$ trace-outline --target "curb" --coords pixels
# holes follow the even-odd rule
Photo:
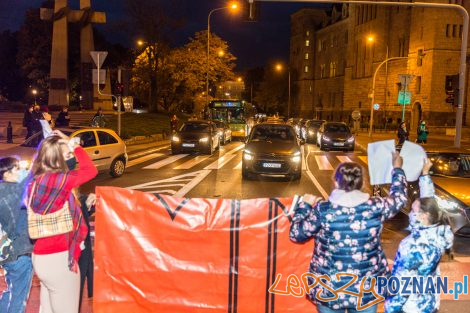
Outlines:
[[[142,144],[160,141],[166,140],[166,136],[163,134],[152,134],[154,135],[144,136],[136,136],[129,138],[131,139],[124,140],[124,143],[128,146]]]

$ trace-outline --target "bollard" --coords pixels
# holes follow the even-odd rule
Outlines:
[[[7,127],[7,143],[13,143],[13,130],[12,125],[10,120]]]

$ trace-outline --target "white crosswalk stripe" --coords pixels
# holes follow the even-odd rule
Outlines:
[[[236,157],[236,154],[228,153],[221,157],[220,157],[215,161],[209,165],[204,168],[206,170],[216,170],[220,169],[229,162],[235,157]]]
[[[347,156],[337,156],[337,157],[341,163],[348,162],[354,162]]]
[[[196,165],[204,161],[210,157],[208,156],[196,156],[196,157],[176,167],[173,168],[176,170],[181,170],[190,169]]]
[[[315,159],[320,170],[332,170],[334,169],[327,157],[328,156],[322,155],[317,155],[316,154]]]
[[[240,161],[233,169],[237,170],[241,170],[242,168],[242,161]]]
[[[153,159],[164,155],[165,154],[157,153],[153,153],[142,157],[137,158],[132,160],[127,163],[126,168],[128,168],[142,163]]]
[[[359,159],[366,164],[368,164],[368,157],[366,156],[358,156]]]
[[[179,154],[181,155],[176,155],[169,157],[157,162],[143,168],[146,169],[152,169],[154,170],[159,169],[178,160],[188,156],[188,154]]]

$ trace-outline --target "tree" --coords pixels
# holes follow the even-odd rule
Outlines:
[[[263,82],[259,85],[259,91],[254,98],[254,102],[258,103],[257,104],[258,111],[263,111],[268,114],[278,113],[283,115],[287,114],[288,86],[288,80],[285,74],[279,73],[272,70],[267,70],[265,73],[265,77]]]
[[[45,22],[40,20],[39,9],[31,9],[26,12],[25,20],[18,33],[18,52],[16,56],[16,61],[20,68],[21,73],[25,80],[24,93],[27,93],[28,86],[33,86],[37,88],[41,95],[46,95],[49,88],[49,80],[51,56],[52,32],[52,23]]]
[[[16,101],[21,99],[23,92],[22,79],[19,66],[16,63],[17,46],[16,33],[6,30],[0,34],[0,99],[6,99]]]

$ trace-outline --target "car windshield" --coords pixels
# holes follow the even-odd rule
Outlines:
[[[346,133],[350,131],[349,130],[347,126],[340,124],[329,124],[325,126],[325,131],[328,132],[342,133]]]
[[[23,142],[20,146],[25,147],[33,148],[37,148],[43,139],[43,135],[42,131],[34,134]],[[70,136],[71,132],[69,131],[60,130],[65,134],[65,135]]]
[[[434,175],[441,175],[457,177],[470,177],[470,155],[465,154],[453,153],[447,154],[430,154],[429,156],[433,164],[432,171]]]
[[[186,123],[188,124],[184,124],[181,128],[180,131],[185,132],[190,132],[197,131],[195,132],[207,131],[209,126],[209,124],[205,123]]]
[[[268,126],[259,126],[254,128],[252,136],[250,141],[294,141],[296,137],[294,131],[291,127],[283,126],[274,126],[270,125]]]

